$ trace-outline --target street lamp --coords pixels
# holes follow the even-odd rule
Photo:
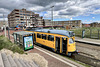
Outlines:
[[[53,28],[53,7],[55,6],[51,6],[51,16],[52,26],[52,30]]]

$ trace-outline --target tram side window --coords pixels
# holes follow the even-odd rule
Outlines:
[[[46,35],[44,34],[42,34],[42,39],[45,39],[46,41]]]
[[[41,34],[38,34],[37,32],[37,38],[41,38]]]
[[[48,35],[48,40],[53,41],[54,41],[54,36],[50,35]]]

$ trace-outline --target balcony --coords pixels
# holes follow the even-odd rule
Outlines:
[[[14,17],[21,17],[19,16],[15,15],[17,16]]]

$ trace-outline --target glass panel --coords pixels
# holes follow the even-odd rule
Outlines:
[[[44,34],[42,34],[42,39],[45,39],[46,41],[46,35]]]
[[[37,38],[41,38],[41,34],[38,34],[37,32]]]
[[[71,37],[69,40],[69,44],[75,43],[74,42],[72,38]]]
[[[53,41],[54,41],[54,36],[50,35],[48,35],[48,40]]]

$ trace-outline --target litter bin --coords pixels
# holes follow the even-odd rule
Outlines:
[[[32,32],[20,31],[19,32],[15,32],[13,33],[14,39],[14,43],[20,45],[18,46],[22,46],[25,51],[31,49],[35,48],[34,47],[33,40],[33,33]]]

